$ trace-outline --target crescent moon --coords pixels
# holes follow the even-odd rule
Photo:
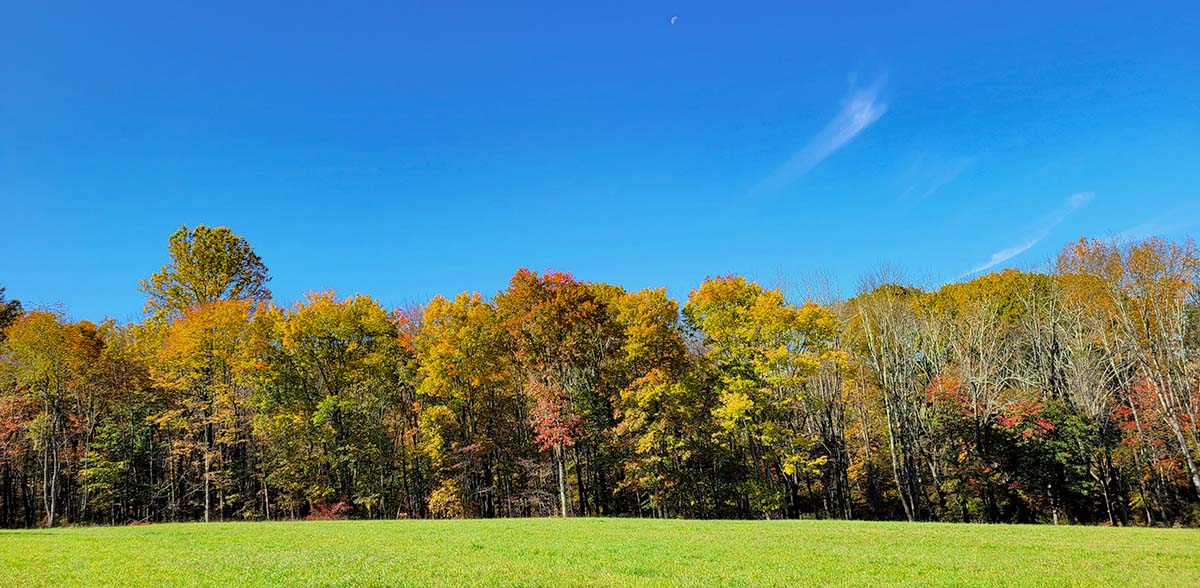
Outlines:
[[[673,16],[669,19],[669,23],[672,25],[675,25],[678,19],[678,17],[677,16]]]

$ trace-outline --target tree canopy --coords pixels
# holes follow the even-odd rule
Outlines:
[[[168,251],[171,261],[139,284],[140,290],[147,295],[145,312],[157,317],[180,314],[192,306],[223,300],[240,300],[263,301],[270,299],[271,294],[266,286],[270,279],[265,265],[246,240],[236,235],[227,227],[210,228],[200,224],[193,229],[183,226],[169,238]]]
[[[559,271],[518,269],[501,292],[436,296],[425,304],[390,310],[370,296],[315,292],[288,306],[271,302],[266,267],[246,241],[225,228],[183,227],[168,242],[169,263],[142,284],[148,316],[134,323],[72,321],[60,310],[24,307],[0,293],[0,525],[12,527],[80,523],[307,518],[590,516],[883,519],[1162,525],[1200,525],[1200,251],[1191,240],[1147,239],[1130,243],[1085,239],[1067,245],[1046,273],[1004,270],[929,289],[880,273],[848,300],[792,298],[789,291],[733,275],[707,278],[679,302],[661,288],[632,291]]]

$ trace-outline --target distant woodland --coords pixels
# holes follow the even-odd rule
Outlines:
[[[581,281],[566,272],[520,270],[493,296],[465,293],[391,310],[370,297],[318,292],[290,305],[272,301],[267,267],[248,242],[226,228],[183,227],[168,240],[170,262],[140,283],[147,304],[140,323],[70,321],[61,309],[23,306],[0,288],[0,525],[11,527],[186,521],[342,518],[593,516],[717,518],[822,518],[1125,525],[1200,525],[1200,254],[1192,240],[1081,240],[1067,245],[1044,272],[1003,271],[923,289],[885,270],[864,278],[855,296],[841,299],[819,284],[796,288],[769,287],[738,276],[709,277],[679,303],[662,289],[630,291],[616,285]]]

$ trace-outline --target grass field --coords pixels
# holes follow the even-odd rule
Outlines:
[[[1028,526],[998,526],[815,521],[784,522],[674,521],[619,519],[528,520],[295,522],[279,523],[173,524],[133,527],[0,531],[0,586],[42,587],[297,586],[391,587],[396,586],[961,586],[1200,586],[1200,530]]]

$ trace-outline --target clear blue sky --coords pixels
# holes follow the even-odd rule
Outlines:
[[[1200,4],[1191,2],[1071,2],[919,3],[899,11],[894,2],[636,2],[179,3],[10,2],[0,9],[0,282],[29,304],[64,303],[76,318],[135,318],[142,305],[136,283],[166,262],[166,237],[181,224],[227,225],[251,241],[272,271],[276,300],[289,303],[313,288],[368,293],[390,305],[468,289],[494,294],[520,266],[569,270],[581,278],[638,287],[665,286],[680,297],[706,276],[737,272],[769,283],[824,268],[850,290],[858,275],[887,260],[937,282],[972,272],[1035,263],[1081,235],[1187,234],[1200,224]]]

